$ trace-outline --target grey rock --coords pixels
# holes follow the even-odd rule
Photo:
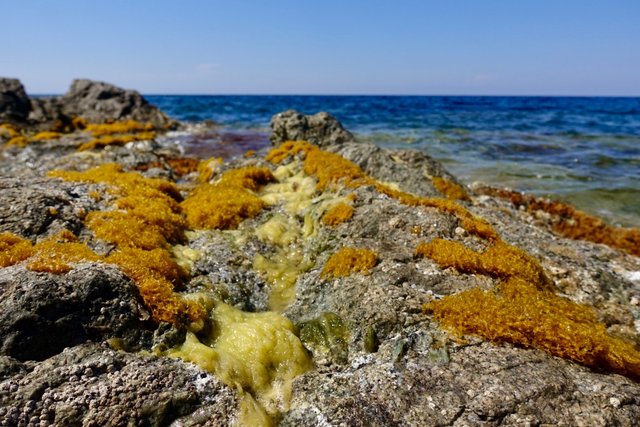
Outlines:
[[[303,115],[294,110],[288,110],[274,116],[271,121],[272,134],[270,138],[272,144],[277,145],[286,141],[290,141],[304,140],[322,146],[333,144],[339,144],[355,141],[355,137],[347,130],[343,126],[335,117],[330,114],[325,112],[321,112],[314,115]]]
[[[192,365],[177,360],[117,351],[94,344],[86,344],[67,349],[59,354],[41,362],[24,364],[21,372],[0,383],[0,426],[27,425],[34,418],[39,425],[121,426],[126,425],[165,426],[173,422],[177,425],[204,426],[231,425],[236,415],[236,405],[234,393],[209,374]]]
[[[134,286],[116,267],[109,265],[84,263],[65,274],[39,273],[27,270],[22,264],[0,269],[0,354],[13,357],[18,360],[42,360],[59,352],[66,347],[77,345],[88,340],[100,340],[118,336],[128,343],[136,343],[146,328],[140,319],[144,317],[137,300],[137,293]]]
[[[156,107],[152,105],[135,90],[126,90],[110,84],[86,79],[77,79],[72,82],[69,90],[59,100],[66,115],[73,116],[80,116],[91,122],[103,122],[107,120],[120,120],[131,119],[143,122],[148,122],[159,128],[169,124],[169,118]]]
[[[90,189],[97,187],[84,184],[73,183],[56,180],[23,176],[24,177],[6,178],[0,179],[0,232],[11,232],[31,239],[41,235],[52,235],[64,229],[69,230],[78,235],[84,227],[83,222],[85,214],[97,208],[97,202],[88,196]]]
[[[0,77],[0,121],[18,123],[23,123],[27,120],[31,107],[30,101],[21,82],[17,79],[7,78]]]

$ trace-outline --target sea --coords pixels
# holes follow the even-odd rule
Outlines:
[[[308,115],[327,110],[360,140],[373,143],[381,147],[402,148],[421,150],[442,162],[449,171],[466,183],[481,182],[567,202],[582,210],[601,217],[612,225],[640,227],[640,98],[626,97],[512,97],[490,96],[206,96],[151,95],[146,98],[176,120],[191,122],[212,121],[219,125],[220,133],[208,141],[197,140],[200,149],[204,143],[215,152],[215,146],[234,143],[243,148],[259,149],[268,146],[269,124],[273,115],[291,108]]]

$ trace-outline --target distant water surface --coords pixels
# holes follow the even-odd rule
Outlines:
[[[613,224],[640,227],[640,98],[508,97],[394,96],[166,96],[155,95],[146,97],[172,117],[184,121],[211,120],[223,126],[223,132],[248,146],[253,142],[258,146],[267,142],[269,121],[274,114],[289,109],[295,109],[307,115],[326,110],[335,116],[361,140],[372,142],[383,147],[400,147],[422,150],[443,162],[450,171],[466,182],[481,181],[539,195],[551,196],[571,203],[580,208],[603,217]]]

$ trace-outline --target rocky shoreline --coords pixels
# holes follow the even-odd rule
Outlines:
[[[638,230],[615,229],[566,207],[504,192],[464,186],[438,162],[419,151],[387,150],[359,142],[328,113],[305,116],[290,110],[272,120],[272,150],[253,152],[226,161],[185,157],[172,131],[196,133],[200,127],[173,122],[136,92],[85,80],[75,80],[67,94],[57,98],[29,99],[18,80],[0,80],[0,425],[275,425],[316,426],[339,425],[635,425],[640,417],[640,239]],[[458,296],[476,295],[460,314]]]

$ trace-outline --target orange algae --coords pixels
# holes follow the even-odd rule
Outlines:
[[[417,254],[431,258],[443,268],[454,268],[465,273],[478,273],[501,279],[497,288],[487,291],[475,288],[428,303],[425,307],[446,328],[458,334],[475,334],[496,342],[504,342],[541,349],[553,355],[570,359],[588,366],[609,370],[635,378],[640,378],[640,354],[633,344],[609,335],[604,324],[598,322],[593,309],[553,294],[551,281],[544,273],[541,266],[524,251],[500,242],[481,253],[475,252],[455,242],[437,239],[427,244],[423,243],[418,246]]]
[[[461,272],[483,274],[494,278],[507,279],[513,277],[517,277],[526,281],[539,289],[552,289],[552,282],[545,274],[540,264],[524,251],[501,241],[496,243],[481,253],[472,250],[457,242],[437,238],[428,243],[420,243],[416,250],[417,255],[430,258],[444,268],[454,268]]]
[[[8,123],[3,123],[1,124],[0,125],[0,137],[5,137],[9,139],[11,139],[20,135],[20,133],[18,129],[14,126]]]
[[[3,268],[16,264],[32,256],[34,252],[33,244],[28,240],[9,232],[4,232],[0,234],[0,267]]]
[[[352,206],[346,203],[338,203],[327,211],[322,218],[322,222],[327,225],[332,226],[336,226],[345,222],[352,218],[355,210]]]
[[[432,182],[433,184],[439,192],[449,199],[454,200],[469,200],[469,197],[467,193],[464,188],[460,185],[444,178],[440,177],[433,177]]]
[[[93,252],[86,244],[79,242],[76,236],[68,230],[64,230],[59,233],[33,246],[34,254],[29,260],[27,268],[33,271],[60,274],[70,271],[72,268],[71,264],[81,262],[91,262],[100,261],[101,257]]]
[[[79,146],[77,150],[82,151],[98,148],[103,148],[110,145],[121,146],[131,142],[155,139],[156,134],[153,131],[153,125],[149,123],[140,123],[134,120],[118,121],[109,123],[97,124],[87,124],[79,118],[76,122],[78,126],[84,126],[85,130],[90,132],[94,139]]]
[[[605,223],[602,219],[592,216],[569,205],[560,202],[547,200],[524,194],[514,191],[497,189],[489,187],[482,187],[477,190],[484,194],[509,200],[517,207],[523,206],[531,213],[542,211],[553,215],[551,222],[552,229],[559,235],[573,239],[584,240],[607,245],[619,249],[640,257],[640,230],[636,228],[615,227]]]
[[[90,132],[96,137],[105,135],[122,134],[150,131],[154,129],[152,123],[141,123],[134,120],[127,120],[125,121],[118,121],[110,123],[96,124],[85,124],[85,129]]]
[[[335,277],[333,278],[348,276],[354,273],[359,272],[366,275],[370,274],[371,269],[377,264],[377,254],[373,250],[358,248],[344,247],[330,257],[321,273],[323,277]]]
[[[43,131],[45,132],[40,132],[33,136],[31,139],[35,141],[46,141],[61,138],[62,134],[58,132],[47,131]]]
[[[103,148],[107,146],[121,146],[131,142],[150,140],[154,139],[156,135],[154,132],[142,132],[137,134],[111,135],[107,135],[96,138],[86,143],[82,144],[78,147],[78,151],[84,151],[96,148]]]
[[[22,148],[26,146],[29,142],[27,138],[23,136],[16,136],[12,138],[7,142],[8,147],[9,146],[14,146]]]
[[[190,228],[227,229],[237,228],[242,220],[254,217],[260,213],[265,206],[265,202],[252,192],[256,190],[261,186],[275,179],[268,168],[246,167],[227,171],[218,182],[214,184],[203,183],[196,187],[186,200],[181,203],[182,209],[186,216]]]
[[[169,244],[182,240],[186,222],[181,214],[179,203],[180,194],[174,183],[160,179],[146,178],[137,173],[123,171],[120,165],[107,164],[84,172],[54,171],[48,175],[69,180],[109,184],[111,192],[117,196],[113,207],[118,210],[90,212],[86,219],[86,223],[96,236],[115,245],[116,249],[105,261],[118,265],[136,284],[144,303],[150,310],[154,319],[176,324],[186,321],[196,322],[204,318],[204,310],[198,303],[187,301],[174,292],[174,286],[179,286],[187,275],[175,262],[167,250]]]

